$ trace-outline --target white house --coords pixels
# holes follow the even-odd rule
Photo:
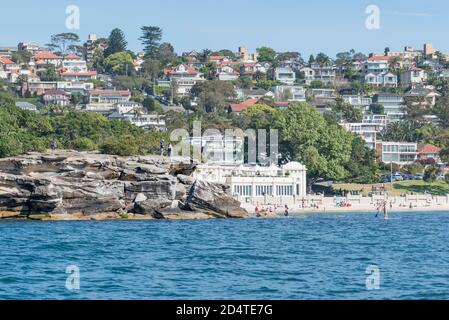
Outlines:
[[[65,72],[61,73],[61,77],[68,81],[78,82],[81,81],[92,80],[97,79],[97,72],[95,71],[84,71],[82,72]]]
[[[80,57],[76,55],[72,54],[63,57],[62,64],[62,68],[63,68],[65,72],[71,72],[75,73],[82,72],[86,72],[87,70],[87,63]]]
[[[428,77],[427,72],[423,69],[422,69],[414,67],[400,74],[400,81],[403,86],[406,87],[417,85],[421,85],[427,82]]]
[[[304,75],[304,79],[306,84],[310,84],[311,82],[315,80],[315,70],[309,67],[305,67],[301,69],[300,68],[300,73],[301,71]]]
[[[380,141],[376,143],[376,150],[380,158],[383,163],[395,163],[400,165],[404,165],[412,163],[416,161],[418,156],[418,143],[396,142],[384,142]]]
[[[131,97],[130,91],[126,90],[97,90],[89,90],[87,96],[87,103],[85,106],[85,110],[87,111],[103,113],[109,113],[114,110],[114,105],[118,103],[129,102]]]
[[[141,108],[136,108],[124,113],[114,112],[108,116],[108,120],[113,120],[128,121],[137,126],[141,128],[148,129],[153,129],[161,131],[167,131],[165,119],[162,117],[164,116],[143,113]]]
[[[233,69],[233,68],[229,66],[225,66],[221,68],[220,67],[217,71],[218,77],[219,80],[224,81],[233,81],[238,79],[240,75],[240,73]]]
[[[303,86],[287,86],[283,85],[285,86],[276,86],[272,88],[272,90],[274,94],[276,100],[290,101],[305,102],[306,100],[306,92]]]
[[[275,80],[287,85],[294,85],[296,79],[296,75],[294,71],[290,68],[275,68],[274,71],[274,80]]]
[[[358,95],[343,95],[342,98],[345,102],[361,110],[362,111],[367,111],[372,103],[372,98]]]
[[[368,73],[365,77],[365,82],[370,85],[377,86],[385,86],[396,87],[398,84],[398,77],[392,73],[388,72],[384,73],[380,73],[378,74],[372,73]]]

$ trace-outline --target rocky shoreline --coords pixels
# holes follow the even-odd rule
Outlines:
[[[194,179],[192,174],[196,168],[195,164],[171,161],[158,156],[136,157],[120,157],[89,152],[60,151],[52,153],[31,153],[17,157],[0,159],[0,219],[68,220],[164,219],[173,220],[227,218],[248,218],[248,214],[232,196],[228,186]]]

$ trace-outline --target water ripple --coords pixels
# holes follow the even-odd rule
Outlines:
[[[449,299],[449,253],[447,249],[449,220],[448,213],[406,213],[392,216],[392,220],[386,222],[369,214],[348,214],[308,216],[302,219],[181,221],[177,222],[158,221],[76,222],[0,222],[0,240],[2,244],[0,259],[0,299],[280,299]],[[66,268],[72,264],[80,269],[80,290],[72,292],[66,288]],[[377,265],[380,271],[380,290],[366,290],[366,268],[370,265]]]

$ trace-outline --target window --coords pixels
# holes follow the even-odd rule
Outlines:
[[[279,185],[277,186],[276,187],[276,192],[277,196],[293,196],[293,186],[291,185]]]
[[[259,185],[257,186],[256,187],[256,196],[271,196],[273,193],[273,187],[269,185]]]
[[[234,187],[234,193],[240,196],[245,196],[247,197],[252,196],[252,186],[250,185],[237,185],[235,186]]]

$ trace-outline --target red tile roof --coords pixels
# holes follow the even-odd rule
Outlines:
[[[172,75],[185,74],[185,73],[189,74],[194,75],[198,74],[198,72],[195,68],[191,67],[186,67],[186,72],[181,72],[176,70],[176,68],[174,68],[170,70],[164,70],[164,74],[167,75]]]
[[[14,62],[9,59],[5,58],[1,58],[0,56],[0,63],[7,65],[11,64],[15,64]]]
[[[225,56],[209,56],[209,59],[212,60],[221,60],[225,58]]]
[[[77,55],[73,54],[69,54],[69,55],[64,56],[64,59],[80,59],[82,58]]]
[[[250,99],[238,104],[231,104],[231,108],[232,112],[241,112],[254,105],[257,104],[258,100],[259,99]]]
[[[52,53],[48,52],[42,52],[37,54],[32,57],[34,60],[49,59],[60,59],[62,58]]]
[[[44,91],[44,95],[68,95],[65,91],[61,90],[52,89],[50,90],[46,90]]]
[[[433,145],[429,144],[427,144],[420,146],[418,149],[418,153],[421,154],[439,154],[441,150],[441,149]]]

